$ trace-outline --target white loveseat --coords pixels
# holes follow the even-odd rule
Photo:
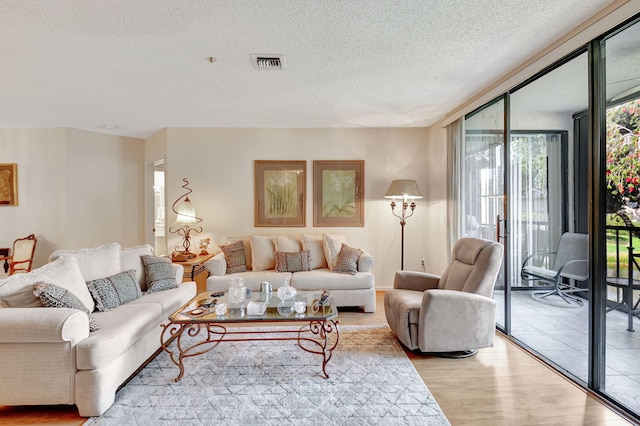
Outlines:
[[[275,291],[287,281],[298,290],[329,290],[337,307],[361,307],[364,312],[375,312],[376,306],[374,275],[371,271],[374,265],[374,258],[363,250],[357,259],[357,263],[352,273],[336,272],[335,264],[343,243],[348,244],[344,236],[333,234],[316,235],[303,234],[299,237],[276,235],[253,235],[249,237],[227,239],[225,246],[241,242],[244,249],[244,272],[228,273],[229,259],[222,251],[204,264],[210,274],[205,285],[208,291],[224,291],[228,289],[232,279],[237,276],[243,278],[245,285],[255,291],[260,291],[262,281],[269,281]],[[293,253],[309,251],[310,270],[291,272],[279,272],[275,269],[276,265],[277,252]]]
[[[172,265],[178,287],[146,294],[134,300],[103,312],[92,312],[98,329],[90,333],[88,313],[68,308],[44,307],[33,294],[33,283],[44,281],[63,287],[75,294],[84,292],[78,286],[90,281],[133,269],[141,289],[147,290],[140,256],[152,254],[152,248],[148,245],[125,249],[116,243],[90,249],[53,252],[50,263],[27,274],[14,275],[0,281],[0,392],[0,405],[33,405],[76,404],[81,416],[98,416],[113,404],[116,390],[150,358],[160,347],[161,324],[176,310],[196,294],[196,283],[190,282],[182,283],[183,266]]]

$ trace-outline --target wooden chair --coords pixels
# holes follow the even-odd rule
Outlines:
[[[15,273],[25,273],[31,271],[33,259],[37,242],[36,235],[32,234],[24,238],[16,239],[14,242],[12,252],[9,256],[0,257],[0,262],[4,261],[9,263],[9,275],[13,275]]]

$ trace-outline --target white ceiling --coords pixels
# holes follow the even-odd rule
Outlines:
[[[179,0],[0,0],[0,127],[66,127],[144,138],[165,127],[275,127],[294,128],[427,126],[609,4],[608,0]],[[258,71],[251,66],[250,54],[284,54],[284,71]]]

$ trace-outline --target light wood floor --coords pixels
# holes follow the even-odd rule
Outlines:
[[[494,348],[481,349],[475,357],[455,360],[423,356],[407,351],[409,357],[452,425],[555,425],[627,425],[632,423],[607,407],[578,387],[518,347],[498,333]],[[79,417],[75,407],[0,407],[0,425],[43,424],[70,425],[80,425],[86,420]],[[386,324],[383,308],[383,292],[377,293],[377,311],[374,315],[351,311],[341,311],[339,317],[341,325],[369,325]]]

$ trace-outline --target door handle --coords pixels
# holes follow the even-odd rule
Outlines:
[[[501,238],[506,240],[508,233],[506,227],[507,227],[507,223],[506,219],[501,220],[499,213],[496,218],[496,241],[499,242]],[[500,232],[501,228],[501,222],[504,222],[505,233],[502,236]]]

